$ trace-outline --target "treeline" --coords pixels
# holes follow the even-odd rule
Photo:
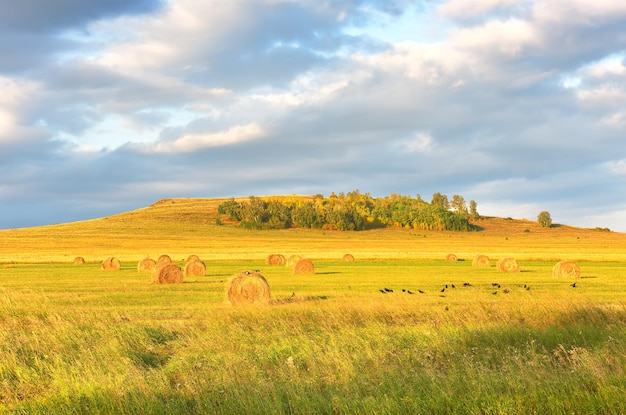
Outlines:
[[[312,198],[296,197],[278,197],[265,199],[253,196],[247,201],[239,202],[232,198],[218,206],[218,214],[238,222],[243,227],[257,229],[309,228],[344,230],[360,230],[379,227],[398,227],[428,230],[444,230],[467,231],[475,229],[468,220],[478,218],[475,201],[471,201],[468,207],[462,197],[456,194],[450,203],[447,196],[439,193],[434,194],[431,203],[426,203],[419,194],[415,198],[395,194],[385,197],[374,198],[367,193],[363,194],[356,190],[347,194],[341,193],[337,196],[333,193],[327,198],[322,195],[317,195]]]

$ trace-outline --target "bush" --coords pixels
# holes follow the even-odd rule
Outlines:
[[[543,211],[539,213],[537,220],[540,225],[545,228],[550,228],[552,225],[552,219],[550,213],[547,211]]]

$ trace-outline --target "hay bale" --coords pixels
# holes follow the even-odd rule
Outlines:
[[[507,257],[499,260],[496,264],[497,271],[502,272],[519,272],[520,268],[518,262],[513,258]]]
[[[458,257],[454,254],[451,253],[446,256],[446,261],[449,262],[454,262],[458,261]]]
[[[355,259],[353,255],[351,254],[345,254],[342,259],[346,262],[354,262]]]
[[[138,269],[138,272],[151,272],[155,269],[156,265],[156,261],[148,257],[147,257],[139,261],[137,269]]]
[[[286,264],[289,267],[293,267],[299,260],[303,259],[303,257],[299,255],[292,255],[287,259]]]
[[[313,262],[308,259],[302,258],[304,259],[299,260],[294,266],[293,270],[294,274],[314,274],[315,272],[314,266]]]
[[[159,256],[156,262],[159,263],[171,263],[173,262],[170,256],[165,254]]]
[[[122,267],[121,266],[120,260],[114,257],[109,257],[102,262],[101,267],[102,270],[118,270]]]
[[[73,263],[74,264],[80,265],[85,264],[85,260],[84,258],[79,256],[79,257],[74,258]]]
[[[579,265],[575,262],[566,260],[567,261],[561,261],[556,264],[553,268],[553,276],[558,277],[577,278],[581,277],[581,270]]]
[[[205,263],[199,260],[193,260],[185,264],[184,273],[185,276],[204,276],[206,273],[206,267]]]
[[[231,278],[226,287],[226,291],[227,301],[232,305],[255,305],[268,304],[270,299],[270,288],[268,282],[260,273],[253,271],[244,271]]]
[[[472,262],[472,266],[481,267],[489,267],[491,266],[489,257],[485,255],[481,255],[479,254],[474,258]]]
[[[197,261],[201,260],[200,259],[197,255],[192,255],[194,254],[187,256],[186,262]]]
[[[267,256],[266,260],[266,264],[271,265],[284,265],[286,261],[284,256],[281,254],[272,254]]]
[[[183,283],[183,273],[180,267],[175,264],[171,263],[158,263],[152,273],[152,282],[155,284],[160,284]]]

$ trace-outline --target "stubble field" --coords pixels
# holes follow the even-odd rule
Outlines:
[[[448,413],[493,414],[626,413],[626,381],[626,234],[558,226],[545,230],[532,221],[487,218],[477,223],[484,229],[473,233],[433,232],[404,229],[349,232],[310,230],[252,231],[215,223],[218,200],[166,200],[148,208],[96,220],[38,228],[0,231],[0,405],[5,413],[244,414],[363,414]],[[181,267],[189,254],[198,254],[207,266],[206,276],[186,277],[183,284],[153,285],[149,274],[137,272],[137,262],[146,256],[156,257],[168,253]],[[245,269],[259,269],[271,285],[271,305],[256,307],[231,307],[225,300],[225,285],[231,276]],[[298,254],[314,260],[314,275],[294,275],[289,267],[265,265],[265,257],[271,253]],[[561,259],[576,260],[582,269],[581,279],[553,278],[552,265]],[[509,256],[519,260],[520,273],[496,272],[495,260]],[[123,262],[120,271],[102,271],[99,263],[111,255]],[[471,267],[472,258],[480,253],[493,259],[491,268]],[[462,261],[444,262],[447,253],[455,253]],[[86,265],[72,265],[75,256],[84,256]],[[340,261],[344,253],[354,254],[355,262]]]

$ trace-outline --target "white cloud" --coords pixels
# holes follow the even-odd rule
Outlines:
[[[215,133],[189,133],[171,142],[163,141],[143,147],[143,151],[158,153],[187,153],[207,148],[231,145],[258,139],[263,137],[267,134],[257,122],[244,125],[234,126],[226,130]]]
[[[520,0],[451,0],[444,3],[438,8],[438,12],[443,15],[450,18],[458,18],[462,19],[485,15],[497,8],[504,6],[511,6],[520,3]]]
[[[401,143],[401,146],[404,151],[413,153],[416,152],[423,153],[427,153],[431,152],[434,146],[433,138],[430,134],[426,133],[417,133],[411,139]]]
[[[611,173],[617,175],[626,175],[626,159],[622,159],[620,160],[607,162],[607,165]]]

